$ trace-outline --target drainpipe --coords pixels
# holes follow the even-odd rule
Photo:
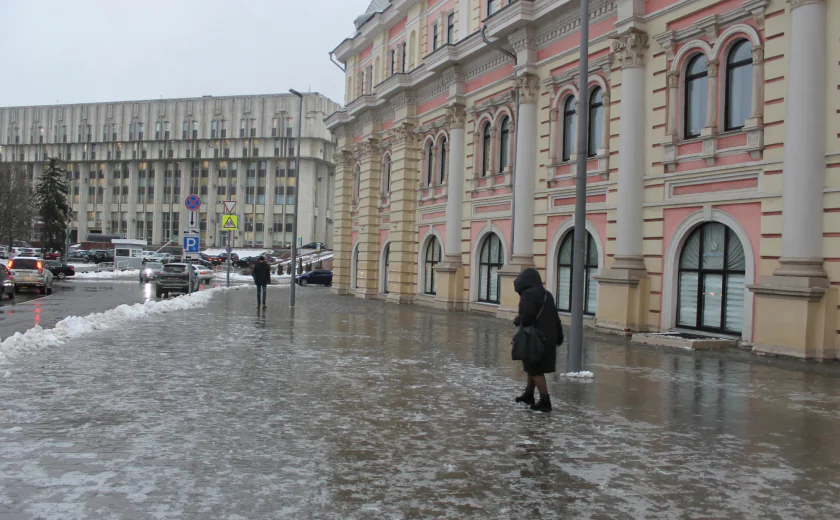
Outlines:
[[[514,155],[512,159],[511,168],[512,173],[511,178],[511,241],[508,253],[508,260],[512,258],[514,248],[515,232],[514,220],[515,218],[515,178],[516,172],[515,168],[519,141],[514,137]],[[511,57],[514,62],[515,67],[517,63],[517,56],[512,52],[505,49],[498,44],[489,40],[485,33],[486,29],[486,25],[482,27],[481,35],[485,43],[489,46]],[[519,116],[520,106],[520,101],[519,92],[515,90],[516,105],[515,109],[516,125],[520,124]]]

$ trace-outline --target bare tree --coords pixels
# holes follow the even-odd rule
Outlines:
[[[14,165],[6,163],[0,163],[0,243],[6,242],[10,248],[14,245],[14,241],[21,239],[28,240],[32,237],[34,223],[36,215],[36,207],[33,187],[28,177],[26,168],[20,165]]]

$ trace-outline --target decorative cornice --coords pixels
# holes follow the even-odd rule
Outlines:
[[[356,144],[355,149],[357,158],[365,160],[370,159],[380,152],[377,139],[365,139]]]
[[[631,28],[617,36],[612,46],[614,52],[619,63],[622,68],[641,67],[645,66],[645,53],[649,46],[647,34],[635,28]]]
[[[667,82],[669,88],[678,88],[679,84],[679,79],[680,75],[679,71],[669,71],[667,74]]]
[[[537,103],[539,96],[540,81],[538,76],[530,74],[526,74],[517,78],[516,79],[516,89],[519,95],[519,102],[522,104],[532,104]]]
[[[388,131],[387,138],[394,144],[410,144],[416,142],[417,138],[414,129],[414,125],[409,123],[403,123],[394,127]]]
[[[676,45],[701,36],[708,36],[712,45],[718,34],[719,29],[751,18],[755,19],[761,30],[763,26],[764,16],[769,0],[745,0],[744,2],[736,6],[732,10],[698,20],[686,27],[673,31],[668,31],[652,36],[669,53],[668,58],[672,60],[671,51]],[[790,0],[795,1],[824,3],[825,0]],[[677,3],[673,6],[678,7],[681,3]]]

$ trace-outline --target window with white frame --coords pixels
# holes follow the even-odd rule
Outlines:
[[[479,254],[478,302],[499,304],[500,300],[500,279],[499,270],[504,266],[504,255],[501,240],[495,233],[490,233],[484,240],[481,246]]]
[[[590,93],[589,103],[588,154],[589,158],[598,155],[598,150],[602,148],[603,126],[604,110],[603,106],[602,91],[601,87],[597,87]]]
[[[565,312],[571,312],[574,230],[570,230],[566,235],[561,243],[557,258],[557,310]],[[598,246],[591,233],[587,232],[585,241],[584,258],[584,313],[594,315],[597,309],[598,284],[594,277],[598,272]]]
[[[486,122],[482,128],[481,139],[481,176],[485,178],[491,170],[491,146],[492,142],[491,127],[490,122]]]
[[[424,286],[423,290],[424,294],[436,295],[436,275],[435,271],[437,264],[441,261],[442,255],[441,246],[437,237],[433,236],[428,240],[424,256]]]
[[[562,154],[562,161],[569,161],[574,150],[575,145],[576,117],[575,97],[570,95],[567,98],[564,104],[563,115],[563,131]]]
[[[705,124],[707,105],[708,75],[706,55],[698,54],[689,61],[686,71],[684,86],[684,139],[699,137]]]
[[[391,192],[391,159],[390,155],[386,155],[384,160],[383,167],[383,192],[387,194]]]
[[[509,169],[510,153],[510,125],[511,121],[509,116],[504,116],[500,124],[499,151],[499,173],[503,172]]]
[[[435,158],[435,149],[434,142],[430,140],[427,147],[426,152],[426,157],[427,161],[426,168],[426,186],[433,186],[435,168],[434,170]]]
[[[752,70],[753,64],[751,44],[746,40],[740,40],[732,46],[727,57],[724,114],[725,123],[724,127],[726,131],[739,130],[743,127],[750,115],[752,96]]]
[[[437,158],[438,156],[438,166],[437,164],[438,175],[437,184],[441,185],[445,182],[446,176],[447,154],[447,140],[445,136],[442,136],[439,141]]]

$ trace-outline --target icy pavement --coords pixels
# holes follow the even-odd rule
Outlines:
[[[676,353],[632,346],[616,338],[589,334],[585,366],[596,378],[551,377],[554,413],[533,413],[511,403],[522,387],[520,370],[509,358],[510,324],[489,318],[331,296],[327,288],[301,288],[294,317],[288,312],[286,288],[270,287],[268,311],[257,312],[252,289],[217,294],[206,307],[154,316],[10,360],[0,374],[0,518],[43,519],[173,518],[230,519],[307,518],[339,519],[454,518],[838,518],[840,389],[838,367],[757,359],[742,355]]]

